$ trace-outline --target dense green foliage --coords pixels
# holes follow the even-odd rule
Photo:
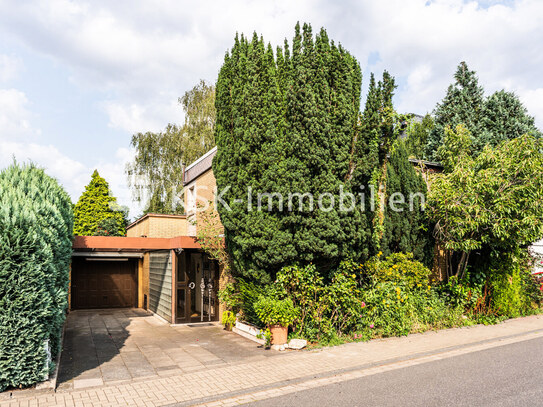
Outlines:
[[[530,116],[518,97],[513,93],[502,90],[493,94],[485,100],[481,116],[479,129],[474,142],[475,151],[481,152],[485,145],[495,146],[502,142],[527,134],[536,137],[541,137],[541,133],[535,126],[534,117]]]
[[[110,217],[109,218],[105,218],[100,221],[97,226],[96,230],[94,234],[96,236],[122,236],[119,230],[119,225],[117,219]]]
[[[401,118],[394,112],[392,101],[395,85],[394,80],[386,71],[378,84],[372,76],[364,113],[360,116],[361,71],[357,60],[347,51],[330,40],[323,29],[314,38],[310,25],[304,25],[303,30],[297,25],[292,47],[286,44],[275,51],[255,34],[251,40],[240,36],[226,56],[218,78],[216,94],[217,119],[215,136],[218,148],[213,167],[219,192],[226,205],[219,204],[218,209],[225,231],[226,244],[232,259],[234,275],[260,282],[269,282],[282,267],[291,264],[313,264],[323,276],[347,258],[363,261],[376,252],[382,238],[384,227],[384,208],[375,215],[370,209],[379,199],[371,196],[368,185],[374,185],[377,196],[386,177],[387,157],[400,129]]]
[[[469,254],[473,250],[489,247],[496,251],[510,251],[520,247],[526,246],[543,237],[543,140],[525,136],[501,143],[497,148],[486,147],[475,159],[464,151],[457,156],[456,162],[449,173],[436,178],[432,186],[429,203],[431,215],[437,223],[438,239],[449,249]],[[454,132],[449,132],[446,137],[458,137]]]
[[[345,178],[349,170],[349,161],[353,136],[357,123],[360,100],[361,74],[359,64],[346,50],[330,41],[324,29],[313,39],[310,25],[304,25],[303,34],[297,26],[292,48],[287,45],[276,52],[255,35],[251,41],[242,36],[236,39],[234,47],[226,56],[217,81],[217,122],[215,135],[218,149],[213,168],[219,191],[229,186],[230,190],[223,197],[232,211],[220,205],[218,209],[225,228],[226,241],[233,260],[234,272],[255,280],[268,281],[284,265],[296,261],[313,262],[321,267],[330,267],[348,253],[356,254],[364,249],[362,228],[366,221],[358,207],[347,214],[340,214],[337,204],[329,211],[311,210],[308,198],[293,197],[291,211],[285,209],[289,203],[272,197],[262,198],[263,210],[256,210],[258,194],[281,193],[286,200],[290,193],[310,193],[317,199],[321,193],[328,193],[323,202],[327,208],[333,199],[337,203],[340,188],[349,193],[353,187]],[[248,188],[252,190],[253,210],[247,208]]]
[[[462,317],[465,308],[460,304],[449,305],[439,294],[437,286],[430,279],[430,270],[421,263],[414,260],[411,254],[394,254],[385,259],[379,255],[364,264],[348,261],[343,262],[324,279],[313,264],[304,267],[292,266],[283,268],[277,275],[277,280],[269,285],[259,287],[260,292],[265,291],[264,295],[255,293],[256,286],[249,287],[245,284],[238,288],[237,284],[229,287],[230,293],[248,290],[254,293],[244,297],[255,298],[253,305],[259,318],[255,323],[262,327],[269,323],[268,317],[283,307],[275,306],[285,300],[289,300],[288,315],[295,315],[291,325],[293,336],[300,337],[323,344],[333,344],[351,338],[353,334],[356,339],[369,339],[375,337],[400,335],[432,329],[462,325],[471,322]],[[290,301],[296,310],[291,313]],[[243,312],[240,319],[246,319]]]
[[[240,278],[236,280],[236,284],[228,283],[223,289],[219,291],[219,299],[228,309],[232,310],[234,314],[239,314],[244,321],[257,325],[262,324],[254,308],[254,303],[263,295],[267,294],[267,288],[264,286],[245,281]]]
[[[384,230],[379,249],[387,256],[392,253],[411,253],[419,260],[431,265],[433,250],[433,241],[430,237],[431,229],[427,215],[424,209],[427,191],[426,183],[408,159],[407,152],[402,142],[397,142],[393,148],[387,165],[386,188],[386,202],[384,216]]]
[[[502,319],[538,313],[543,299],[543,294],[540,289],[539,284],[532,274],[534,264],[533,259],[524,247],[515,250],[503,252],[493,251],[489,249],[479,251],[471,260],[466,273],[462,277],[452,276],[445,282],[440,285],[440,294],[449,304],[462,307],[470,318],[477,322],[492,323]]]
[[[428,143],[428,138],[434,127],[434,120],[430,114],[426,114],[421,121],[415,119],[411,119],[405,131],[406,136],[404,142],[409,158],[420,159],[424,159],[426,156],[426,147]]]
[[[287,327],[295,320],[297,313],[292,301],[290,298],[280,299],[268,296],[260,296],[258,300],[253,305],[256,313],[260,320],[266,325],[279,325]]]
[[[435,125],[429,134],[426,149],[425,159],[438,160],[437,150],[443,142],[446,127],[455,128],[459,125],[463,125],[472,137],[471,151],[475,156],[482,151],[485,145],[494,146],[503,141],[513,139],[526,134],[541,138],[541,132],[535,127],[534,118],[529,115],[526,109],[515,94],[503,90],[496,92],[486,99],[483,88],[479,85],[476,73],[468,68],[466,62],[461,62],[454,75],[455,83],[450,85],[442,102],[438,104],[435,110]]]
[[[134,161],[128,164],[126,168],[129,183],[133,190],[135,198],[140,201],[145,200],[145,213],[184,213],[184,209],[181,203],[181,196],[183,185],[183,168],[214,147],[215,105],[215,87],[201,80],[194,88],[184,94],[179,100],[184,111],[185,121],[183,125],[169,124],[163,132],[154,132],[138,133],[132,136],[131,145],[137,151]]]
[[[383,259],[378,255],[365,264],[363,276],[363,296],[365,307],[358,325],[357,330],[363,339],[379,336],[392,336],[405,335],[409,333],[461,325],[465,323],[462,317],[463,308],[449,306],[440,297],[436,291],[436,286],[430,280],[430,270],[420,263],[413,259],[413,255],[398,253]]]
[[[115,197],[111,195],[108,183],[105,179],[100,176],[96,169],[92,175],[90,183],[85,188],[85,190],[74,207],[74,234],[81,236],[91,236],[97,233],[102,234],[106,225],[108,230],[116,231],[116,236],[126,236],[126,230],[128,209],[119,206]],[[111,219],[115,222],[116,226],[112,226],[110,221],[105,225],[106,219]]]
[[[69,197],[56,181],[32,165],[24,166],[14,164],[0,173],[0,392],[8,387],[30,386],[47,378],[52,365],[48,355],[49,351],[54,357],[60,350],[60,338],[67,305],[70,259],[71,261],[73,219],[72,206]]]

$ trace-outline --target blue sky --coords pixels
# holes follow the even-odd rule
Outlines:
[[[74,2],[66,0],[20,1],[0,0],[0,168],[9,164],[14,156],[20,161],[33,160],[58,179],[76,202],[95,168],[106,178],[121,204],[130,206],[133,217],[141,210],[131,199],[123,168],[133,155],[129,143],[133,132],[162,130],[168,122],[182,123],[183,113],[176,99],[201,79],[214,82],[225,52],[231,45],[236,32],[251,34],[255,30],[274,45],[291,38],[296,21],[311,22],[315,31],[323,25],[335,41],[340,42],[358,58],[365,74],[364,86],[371,71],[379,75],[385,68],[398,79],[399,86],[395,101],[398,111],[424,113],[431,111],[444,94],[457,64],[464,59],[477,74],[488,93],[502,88],[516,92],[534,116],[539,127],[543,128],[543,53],[541,47],[543,43],[543,1],[517,1],[388,0],[380,1],[279,1],[275,2],[235,1],[211,3],[164,0],[157,2],[110,1]]]

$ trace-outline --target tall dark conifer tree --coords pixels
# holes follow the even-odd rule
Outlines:
[[[438,104],[435,110],[435,125],[429,136],[426,151],[427,158],[434,160],[439,159],[436,155],[438,147],[442,144],[443,140],[445,127],[449,126],[454,129],[457,125],[462,124],[473,134],[475,134],[480,124],[480,119],[484,104],[484,93],[483,89],[479,84],[475,71],[470,70],[465,62],[461,62],[456,71],[454,76],[455,82],[449,86],[446,96],[440,104]]]
[[[358,205],[350,211],[341,211],[339,205],[340,188],[346,193],[358,188],[349,177],[350,160],[354,134],[358,128],[361,81],[361,72],[358,62],[346,50],[330,41],[324,29],[314,38],[310,25],[305,24],[302,29],[297,25],[291,49],[287,44],[274,55],[271,48],[255,35],[251,42],[242,36],[237,38],[231,51],[227,54],[217,82],[216,101],[217,113],[216,136],[218,152],[213,165],[219,191],[226,187],[231,187],[223,196],[232,211],[220,205],[218,209],[225,227],[226,241],[234,263],[234,272],[259,281],[268,281],[282,266],[296,262],[314,262],[323,272],[348,256],[359,257],[365,246],[367,218]],[[258,195],[280,193],[285,200],[261,195],[262,210],[258,211]],[[316,210],[320,194],[325,194],[322,203],[329,211]],[[305,192],[315,197],[312,206],[310,199]],[[291,199],[292,205],[289,211],[289,194],[294,194]],[[248,189],[252,197],[248,208]]]
[[[432,254],[433,250],[430,225],[424,208],[427,190],[426,183],[410,162],[403,142],[399,139],[393,146],[387,167],[386,184],[386,197],[384,231],[380,245],[384,255],[397,252],[412,253],[416,259],[431,266]]]
[[[437,150],[443,143],[446,126],[454,129],[461,124],[469,131],[472,144],[470,154],[478,155],[486,145],[494,146],[503,141],[513,139],[526,134],[541,138],[541,133],[535,126],[534,118],[528,114],[526,109],[515,94],[501,90],[485,98],[483,88],[479,85],[476,73],[468,68],[466,62],[461,62],[454,76],[456,82],[450,85],[444,100],[435,108],[435,125],[429,135],[426,148],[426,158],[433,160],[440,160]]]

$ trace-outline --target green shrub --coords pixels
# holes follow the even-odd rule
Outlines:
[[[384,259],[379,255],[369,260],[365,265],[364,270],[367,277],[377,282],[388,282],[401,283],[412,288],[426,288],[430,283],[429,279],[432,272],[421,263],[413,259],[413,254],[409,253],[394,253]]]
[[[324,298],[325,287],[323,278],[317,271],[315,265],[311,264],[304,267],[294,266],[288,266],[281,269],[272,285],[277,297],[282,298],[290,298],[293,302],[294,306],[299,310],[299,316],[294,322],[293,329],[296,333],[310,340],[316,340],[323,335],[325,335],[331,330],[329,322],[325,317],[327,307]]]
[[[497,273],[492,276],[491,282],[492,292],[491,301],[492,309],[499,315],[510,317],[519,317],[526,306],[524,294],[522,288],[522,283],[520,275],[520,270],[516,269],[517,270],[512,270],[508,273]]]
[[[261,322],[267,325],[281,325],[287,327],[294,321],[297,316],[297,312],[291,299],[287,298],[282,300],[266,296],[262,296],[254,303],[253,307]]]
[[[331,272],[331,279],[325,290],[329,313],[330,322],[337,335],[341,335],[354,330],[358,323],[363,306],[362,295],[357,279],[361,266],[355,262],[347,261],[343,261],[337,271]]]
[[[413,332],[420,332],[430,329],[437,329],[465,324],[462,316],[463,308],[458,305],[449,306],[429,280],[431,271],[419,262],[414,260],[411,254],[395,253],[382,260],[379,256],[370,260],[364,265],[362,279],[362,296],[364,308],[357,327],[357,331],[362,333],[362,338],[397,336],[406,335]]]
[[[224,288],[218,291],[218,296],[220,303],[224,304],[225,308],[231,311],[236,315],[241,309],[241,303],[239,294],[236,289],[234,283],[230,282],[225,284]]]
[[[410,332],[413,325],[413,315],[414,311],[409,298],[409,293],[401,288],[393,282],[379,282],[374,286],[364,291],[363,299],[365,304],[364,311],[361,315],[358,331],[367,331],[368,336],[393,336],[406,335]]]
[[[245,321],[253,324],[262,327],[260,320],[254,309],[253,304],[263,295],[267,293],[268,289],[266,286],[258,285],[252,282],[248,282],[238,277],[234,283],[228,283],[225,288],[219,291],[219,298],[226,306],[230,310],[235,314],[240,314],[241,318]]]
[[[231,311],[224,311],[222,317],[222,322],[225,326],[226,327],[235,325],[236,321],[236,315]]]
[[[60,336],[65,317],[69,279],[69,265],[71,260],[73,219],[72,207],[69,197],[56,181],[32,165],[21,167],[15,164],[0,173],[0,391],[8,387],[26,387],[45,379],[53,366],[49,359],[49,352],[54,357],[60,350]]]
[[[438,291],[440,295],[446,303],[453,307],[459,307],[468,312],[475,312],[477,307],[484,301],[484,286],[486,281],[486,277],[484,274],[480,273],[473,275],[466,273],[466,275],[461,279],[456,276],[450,276],[447,282],[443,282],[438,285]]]
[[[318,341],[322,343],[328,343],[336,337],[349,332],[356,327],[362,306],[361,294],[357,280],[361,266],[353,262],[342,262],[337,270],[333,270],[326,280],[318,273],[315,266],[311,264],[304,267],[296,266],[285,267],[276,275],[276,280],[272,285],[271,290],[277,298],[288,298],[292,300],[294,305],[299,311],[298,317],[293,322],[294,335],[303,337],[311,341]]]

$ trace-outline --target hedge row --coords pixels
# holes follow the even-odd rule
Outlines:
[[[0,391],[10,387],[26,387],[46,379],[50,370],[54,367],[51,361],[60,350],[60,336],[66,313],[73,231],[73,213],[70,198],[59,184],[42,170],[32,165],[13,165],[0,172]]]

